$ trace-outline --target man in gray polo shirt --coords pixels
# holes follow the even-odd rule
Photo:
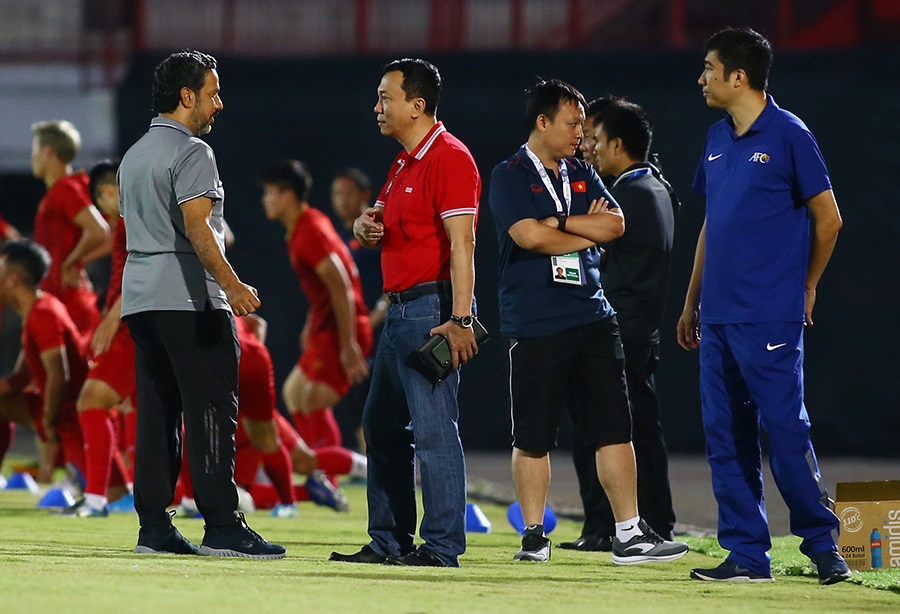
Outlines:
[[[239,349],[232,312],[239,317],[253,312],[261,305],[255,289],[241,282],[224,256],[224,194],[212,149],[197,136],[208,133],[222,107],[215,58],[196,51],[184,51],[171,55],[154,70],[153,105],[159,116],[153,119],[147,133],[126,152],[119,169],[120,209],[126,228],[128,256],[123,274],[122,315],[135,342],[138,412],[134,491],[141,527],[135,552],[188,554],[256,558],[282,558],[286,549],[266,542],[246,525],[242,514],[236,513],[238,499],[233,478],[236,429]],[[185,440],[197,505],[206,522],[204,539],[199,549],[188,541],[174,528],[166,508],[172,501],[182,459],[182,415]]]

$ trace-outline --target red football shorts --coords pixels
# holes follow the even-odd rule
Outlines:
[[[273,365],[269,353],[264,347],[260,347],[253,344],[242,345],[239,369],[239,417],[264,422],[271,421],[276,411],[276,397]]]
[[[136,393],[135,359],[135,349],[126,325],[121,324],[118,329],[109,348],[102,354],[96,356],[86,378],[103,381],[116,391],[123,400]]]
[[[337,328],[322,331],[311,334],[308,340],[306,348],[297,363],[304,375],[311,381],[326,384],[336,392],[340,398],[345,396],[350,387],[340,364],[340,349]],[[357,318],[357,339],[364,356],[368,357],[372,347],[372,332],[367,317]]]

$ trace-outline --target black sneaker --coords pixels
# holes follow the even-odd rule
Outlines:
[[[698,580],[728,582],[775,582],[774,578],[770,575],[759,574],[741,566],[730,559],[727,559],[716,568],[708,569],[695,568],[690,571],[690,578]]]
[[[140,554],[161,554],[198,555],[198,548],[180,534],[173,524],[167,526],[157,526],[141,527],[139,531],[138,543],[133,552]],[[170,520],[174,513],[170,512]]]
[[[623,543],[617,538],[613,537],[612,556],[612,563],[622,565],[637,564],[656,561],[661,562],[673,561],[685,555],[689,549],[688,543],[664,540],[641,519],[637,527],[643,532]]]
[[[827,551],[810,556],[813,568],[817,571],[820,585],[829,585],[841,582],[851,577],[852,572],[842,556],[837,551]]]
[[[560,543],[557,547],[563,549],[585,551],[599,551],[608,552],[612,550],[612,541],[610,537],[595,535],[583,535],[577,539],[571,542]]]
[[[408,566],[421,566],[448,567],[447,563],[440,559],[437,555],[427,548],[423,547],[419,547],[418,549],[408,554],[397,557],[388,557],[385,562],[387,565]]]
[[[551,554],[551,542],[544,533],[543,526],[539,524],[526,527],[524,535],[522,539],[522,546],[519,552],[514,555],[514,560],[521,561],[546,562],[549,561]]]
[[[382,564],[386,562],[386,558],[375,551],[368,545],[364,545],[358,552],[347,555],[336,552],[332,552],[329,558],[330,561],[346,562],[353,563]]]
[[[243,513],[235,512],[236,525],[229,528],[212,527],[206,524],[204,537],[198,553],[204,556],[249,558],[262,559],[279,559],[284,557],[286,552],[284,547],[269,543],[247,525]]]

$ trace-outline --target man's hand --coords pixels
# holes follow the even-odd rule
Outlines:
[[[816,294],[816,287],[806,288],[805,311],[805,326],[814,326],[814,323],[812,319],[812,314],[815,304],[817,295]]]
[[[369,372],[368,365],[358,343],[354,341],[346,347],[342,348],[339,356],[342,369],[348,381],[352,384],[360,383],[365,379]]]
[[[382,216],[382,212],[377,207],[370,207],[363,211],[363,213],[354,221],[353,228],[354,235],[362,246],[371,249],[379,246],[384,236],[384,224],[379,221]]]
[[[225,290],[227,298],[235,316],[244,316],[254,312],[258,309],[261,304],[257,291],[254,287],[238,282],[237,284]]]
[[[478,352],[478,348],[472,328],[463,328],[450,320],[430,330],[432,336],[440,334],[447,338],[450,344],[452,365],[454,369],[467,362]]]
[[[589,207],[588,214],[592,214],[601,213],[607,211],[609,207],[609,201],[605,198],[601,197],[601,198],[593,200]]]
[[[75,264],[71,264],[64,262],[62,262],[60,270],[62,286],[76,288],[80,285],[81,276],[80,271]]]
[[[694,350],[698,349],[700,344],[699,321],[699,311],[694,308],[685,308],[677,324],[677,339],[679,344],[686,350]]]
[[[91,340],[91,350],[94,356],[98,356],[108,350],[117,331],[121,320],[113,318],[104,318],[96,328]]]

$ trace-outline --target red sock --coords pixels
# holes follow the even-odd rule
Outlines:
[[[317,440],[316,424],[308,417],[298,412],[298,413],[292,415],[297,434],[306,442],[309,447],[314,447],[313,443]]]
[[[110,478],[109,479],[109,486],[112,487],[124,486],[133,482],[133,477],[125,463],[124,459],[120,450],[114,449],[113,453]]]
[[[0,465],[1,465],[14,440],[15,428],[13,422],[0,421]]]
[[[318,468],[330,475],[344,475],[350,473],[352,465],[352,454],[350,450],[337,446],[329,446],[321,448],[315,450],[318,460]]]
[[[257,509],[272,509],[279,501],[279,495],[275,488],[272,484],[268,484],[256,482],[250,487],[249,492]]]
[[[235,467],[234,476],[235,482],[245,488],[255,482],[257,473],[259,467],[263,456],[261,452],[253,446],[248,441],[243,445],[239,446],[236,450],[235,455]]]
[[[304,427],[310,431],[310,438],[307,438],[303,431],[299,432],[304,439],[311,448],[316,449],[327,446],[341,446],[341,437],[339,427],[330,408],[328,408],[314,412],[305,416]]]
[[[187,455],[183,453],[182,463],[179,478],[179,482],[182,486],[182,496],[193,499],[194,495]]]
[[[132,473],[134,466],[136,439],[137,411],[131,411],[123,415],[124,431],[123,435],[125,451]]]
[[[289,453],[286,447],[282,444],[278,451],[268,454],[263,454],[262,458],[265,470],[277,491],[281,500],[282,504],[290,505],[295,502],[292,484],[293,467]]]
[[[105,409],[89,409],[77,413],[84,441],[84,451],[85,467],[81,467],[85,472],[86,485],[85,492],[102,496],[106,496],[110,478],[115,436],[114,426],[110,417]]]

